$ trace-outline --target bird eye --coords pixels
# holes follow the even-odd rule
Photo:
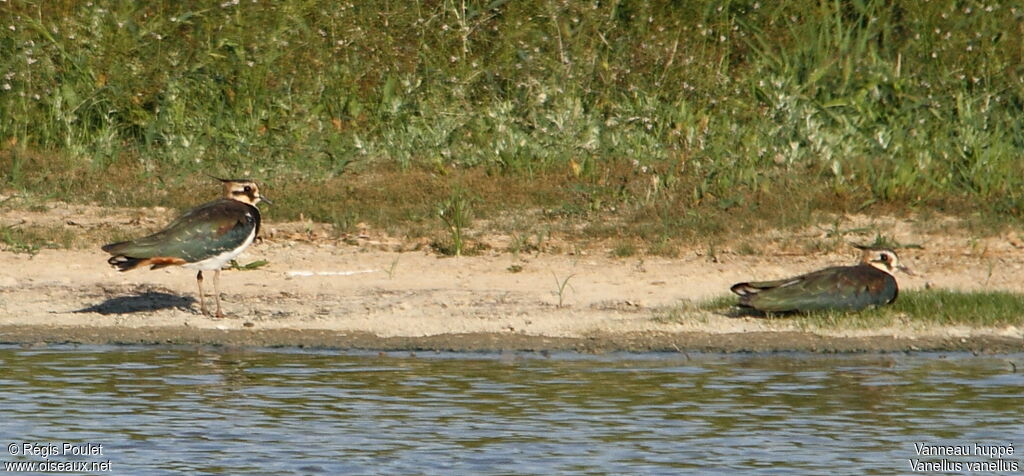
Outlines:
[[[880,261],[885,262],[886,262],[889,260],[889,256],[887,254],[884,254],[880,255]]]
[[[244,192],[249,193],[253,192],[252,191],[252,187],[247,185],[247,186],[244,187]]]

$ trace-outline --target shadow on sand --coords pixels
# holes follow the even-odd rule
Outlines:
[[[103,302],[89,307],[74,311],[76,313],[97,313],[105,315],[134,313],[139,312],[148,312],[173,308],[186,311],[191,311],[191,307],[197,300],[192,297],[187,297],[161,292],[148,291],[137,295],[111,298]]]

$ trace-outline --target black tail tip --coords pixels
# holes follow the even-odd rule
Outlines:
[[[122,272],[131,270],[137,267],[141,263],[142,259],[128,257],[121,255],[110,257],[107,262]]]

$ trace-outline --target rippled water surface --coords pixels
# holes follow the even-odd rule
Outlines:
[[[918,454],[915,445],[1015,445],[1015,455],[1003,459],[1020,464],[1024,443],[1024,355],[978,356],[963,354],[828,356],[803,354],[745,355],[620,354],[598,356],[520,354],[352,353],[348,352],[131,347],[51,347],[32,349],[0,346],[0,441],[6,447],[0,461],[45,461],[40,455],[25,454],[25,445],[60,445],[64,442],[102,444],[102,456],[49,456],[52,461],[108,461],[113,474],[209,473],[228,474],[664,474],[722,472],[777,474],[887,474],[911,472],[912,460],[938,462],[943,458]],[[960,461],[989,460],[985,457],[963,457]]]

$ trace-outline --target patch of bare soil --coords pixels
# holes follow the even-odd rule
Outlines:
[[[686,250],[678,257],[613,258],[607,249],[592,248],[569,254],[516,254],[494,251],[471,257],[443,257],[367,230],[351,236],[334,237],[321,225],[286,223],[265,225],[265,239],[239,257],[242,264],[265,259],[270,264],[252,271],[223,271],[220,290],[227,318],[215,319],[198,314],[194,273],[183,269],[141,270],[120,274],[105,263],[107,256],[95,246],[76,250],[43,250],[34,256],[0,251],[0,342],[175,343],[251,346],[302,346],[381,349],[651,351],[876,351],[960,349],[1003,352],[1024,350],[1024,330],[1018,328],[918,327],[804,332],[787,319],[739,317],[694,310],[670,315],[665,311],[685,302],[724,295],[732,283],[753,278],[770,279],[853,261],[856,251],[843,245],[821,253],[766,248],[761,254],[738,255],[724,246],[712,257],[703,249]],[[920,276],[898,276],[902,288],[932,286],[964,290],[995,289],[1024,292],[1020,277],[1024,256],[1014,235],[980,238],[950,234],[947,227],[934,227],[931,233],[907,221],[891,220],[885,232],[901,243],[919,243],[925,248],[901,250],[901,259]],[[65,206],[38,212],[3,212],[0,224],[54,223],[76,228],[154,228],[165,222],[134,211]],[[826,231],[808,230],[810,239],[828,239]],[[866,217],[852,217],[850,223],[868,222]],[[212,279],[206,278],[206,290],[212,292]]]

